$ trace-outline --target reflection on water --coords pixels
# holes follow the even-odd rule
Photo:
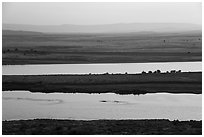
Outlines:
[[[113,100],[115,101],[107,100],[100,100],[100,102],[107,103],[115,103],[124,104],[128,104],[128,102],[127,101],[123,101]]]
[[[125,63],[117,64],[119,63],[109,64],[60,64],[40,65],[3,65],[2,70],[2,74],[5,75],[28,75],[57,74],[85,74],[92,73],[96,74],[101,73],[107,73],[105,72],[112,73],[126,73],[124,72],[133,73],[140,73],[143,71],[155,71],[159,69],[162,72],[164,72],[172,70],[181,70],[186,72],[191,71],[201,71],[202,69],[202,63],[200,62],[165,62],[163,63]]]
[[[58,104],[63,103],[63,100],[57,99],[40,99],[30,98],[26,98],[16,97],[18,98],[14,97],[3,97],[4,100],[22,100],[35,101],[39,102],[42,101],[51,103]]]
[[[188,94],[171,94],[167,93],[151,94],[142,95],[138,96],[134,95],[119,95],[111,93],[101,94],[88,94],[80,93],[74,94],[52,93],[48,94],[42,93],[18,92],[8,92],[3,92],[2,108],[3,120],[19,119],[42,118],[84,119],[84,120],[97,119],[147,119],[158,118],[174,120],[174,119],[185,120],[202,120],[202,95]]]

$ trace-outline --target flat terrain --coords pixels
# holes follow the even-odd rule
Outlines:
[[[24,34],[26,33],[16,33],[12,32],[7,33],[3,33],[2,42],[2,61],[3,65],[36,64],[76,64],[99,63],[130,63],[153,62],[177,62],[198,61],[202,61],[202,35],[200,32],[172,33],[158,33],[148,32],[142,33],[104,34],[54,34],[32,33]]]
[[[27,90],[33,92],[40,92],[49,93],[53,92],[76,93],[105,93],[110,92],[120,94],[136,94],[157,93],[161,92],[174,93],[189,93],[202,94],[202,72],[183,72],[181,73],[165,73],[131,74],[115,74],[81,75],[2,75],[2,87],[3,91],[14,90]]]
[[[178,121],[160,120],[93,120],[89,121],[77,120],[61,120],[37,119],[35,120],[29,120],[7,121],[2,121],[2,134],[5,135],[62,135],[117,135],[194,135],[202,135],[202,121]]]

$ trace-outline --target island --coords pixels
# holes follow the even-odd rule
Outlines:
[[[150,93],[159,93],[163,92],[170,93],[185,93],[202,94],[202,72],[185,72],[175,71],[162,73],[158,70],[159,71],[145,73],[145,72],[138,74],[107,74],[109,73],[101,74],[93,74],[75,75],[77,74],[71,75],[2,75],[2,87],[3,91],[27,91],[34,92],[51,93],[55,92],[70,93],[106,93],[110,92],[118,94],[134,94],[136,95]]]

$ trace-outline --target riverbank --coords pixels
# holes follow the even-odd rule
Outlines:
[[[78,120],[61,120],[41,119],[37,119],[33,120],[27,120],[5,121],[2,122],[2,135],[21,135],[25,134],[30,135],[58,135],[62,134],[67,135],[194,135],[202,135],[202,121],[171,121],[164,119],[139,120],[92,120],[88,121]]]
[[[2,75],[2,87],[3,91],[24,90],[34,92],[52,93],[52,92],[75,93],[105,93],[110,92],[118,94],[135,94],[158,93],[162,92],[171,93],[187,93],[202,94],[202,72],[181,72],[179,73],[165,73],[131,74],[108,74],[72,75]]]

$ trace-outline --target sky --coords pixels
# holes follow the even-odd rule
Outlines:
[[[147,2],[143,3],[135,2],[130,3],[118,2],[119,3],[113,2],[99,2],[95,3],[85,2],[84,3],[80,2],[73,3],[69,2],[65,3],[61,2],[40,2],[36,3],[30,2],[4,2],[2,8],[2,22],[12,24],[20,24],[43,25],[60,25],[64,24],[87,25],[109,24],[122,23],[181,23],[202,24],[202,4],[198,2],[193,3],[191,2],[176,2],[164,3],[152,2],[154,3]]]

